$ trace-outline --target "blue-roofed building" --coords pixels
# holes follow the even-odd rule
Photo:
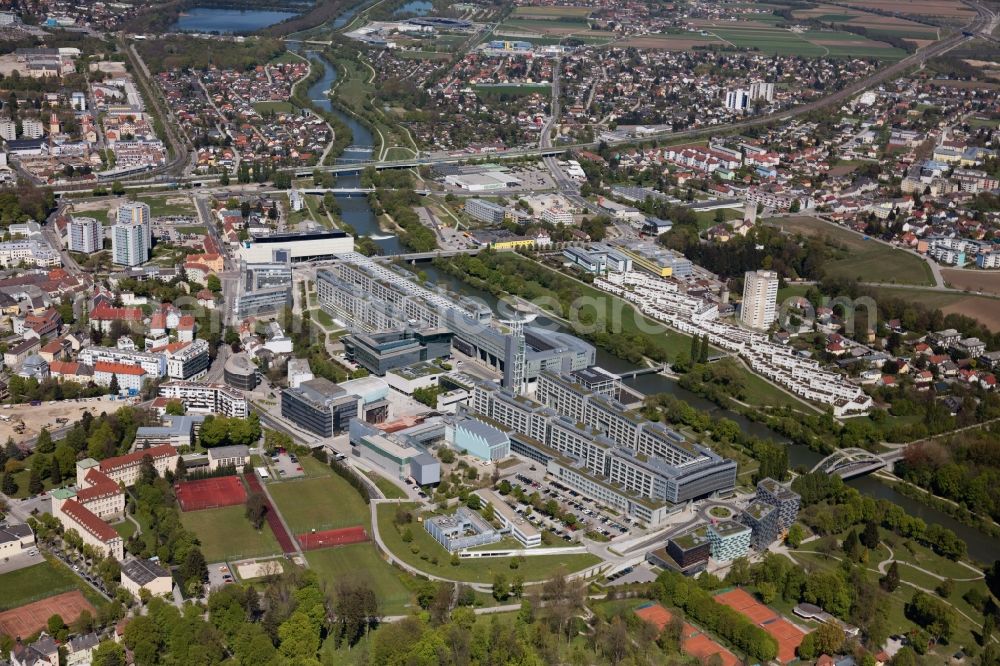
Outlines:
[[[496,428],[476,419],[465,419],[455,424],[453,434],[449,439],[455,449],[466,451],[470,454],[484,460],[496,461],[504,459],[510,455],[510,440],[507,434]]]

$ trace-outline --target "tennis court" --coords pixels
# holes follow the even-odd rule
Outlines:
[[[716,601],[730,607],[742,614],[775,638],[778,643],[778,659],[783,663],[788,663],[796,659],[796,650],[805,634],[799,629],[783,618],[742,589],[736,588],[719,594],[714,597]]]
[[[718,655],[722,666],[737,666],[740,662],[734,655],[711,638],[688,623],[684,621],[681,639],[681,648],[684,653],[706,662],[712,655]],[[672,619],[672,613],[658,603],[642,606],[635,610],[635,614],[642,619],[654,625],[661,633]]]
[[[182,511],[192,511],[229,506],[245,503],[247,498],[246,491],[238,476],[226,476],[176,483],[174,488],[177,499]]]

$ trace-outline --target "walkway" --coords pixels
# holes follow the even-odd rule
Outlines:
[[[290,531],[282,516],[275,506],[274,502],[265,486],[261,483],[255,472],[243,476],[252,492],[259,492],[264,495],[267,508],[266,519],[284,554],[297,554],[301,556],[302,552],[297,542],[290,535]]]

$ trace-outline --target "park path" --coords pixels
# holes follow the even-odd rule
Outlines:
[[[905,585],[933,596],[951,608],[958,614],[970,622],[972,626],[979,630],[982,630],[982,623],[971,617],[956,606],[948,599],[940,597],[935,590],[925,588],[905,580],[900,579],[900,584]],[[796,551],[815,554],[832,559],[838,562],[844,562],[843,558],[818,551],[803,551]],[[869,567],[862,567],[864,570],[877,573],[883,573],[881,570],[883,563],[888,567],[889,559],[879,564],[878,569],[873,569]],[[796,564],[802,567],[802,562],[796,560],[792,551],[786,551],[784,554]],[[914,568],[929,574],[944,581],[944,578],[938,575],[915,566]],[[990,639],[996,643],[1000,643],[1000,638],[994,636]],[[907,566],[914,566],[907,563],[903,563]],[[967,579],[952,579],[960,581]]]
[[[270,494],[254,472],[243,476],[252,491],[261,493],[265,498],[267,506],[266,520],[285,554],[297,554],[301,556],[302,552],[296,540],[291,537],[291,533],[283,517],[277,509]]]

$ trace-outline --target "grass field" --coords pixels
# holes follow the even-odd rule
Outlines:
[[[48,560],[35,565],[0,575],[0,610],[8,610],[58,594],[78,589],[82,591],[87,599],[96,606],[102,603],[103,599],[65,566],[58,561]]]
[[[124,520],[119,523],[112,526],[124,540],[127,541],[136,531],[136,525],[130,520]]]
[[[399,558],[422,571],[456,580],[475,582],[491,582],[495,573],[502,573],[509,578],[519,574],[527,582],[545,580],[561,567],[565,567],[568,571],[575,571],[600,562],[596,556],[589,554],[534,556],[524,558],[516,570],[509,567],[515,558],[485,558],[462,560],[458,566],[450,565],[450,554],[427,533],[423,526],[415,522],[409,526],[413,539],[411,543],[404,543],[400,532],[392,522],[398,505],[379,505],[377,513],[380,534],[385,545]],[[412,503],[398,506],[416,508]]]
[[[522,6],[516,7],[512,13],[513,16],[524,17],[561,18],[559,17],[572,18],[576,18],[587,17],[593,10],[588,7],[543,6],[533,7]]]
[[[783,230],[809,237],[816,236],[827,239],[832,245],[839,249],[838,256],[827,261],[824,268],[829,275],[857,279],[864,282],[879,282],[922,285],[933,285],[933,279],[930,268],[923,259],[904,250],[892,248],[874,240],[866,240],[860,235],[844,228],[810,217],[802,216],[783,218],[769,222]]]
[[[169,194],[161,196],[152,196],[136,197],[136,200],[147,204],[150,208],[150,215],[153,217],[166,216],[193,216],[197,214],[194,205],[189,196],[181,194]]]
[[[905,57],[906,53],[883,42],[850,33],[818,30],[797,33],[759,21],[723,23],[701,22],[697,23],[708,33],[734,47],[754,49],[770,55],[796,55],[808,57],[875,57],[887,61],[894,61]]]
[[[509,85],[477,85],[473,86],[474,90],[482,96],[497,96],[501,95],[514,96],[522,96],[536,94],[547,96],[551,95],[551,86],[548,84],[532,84],[516,85],[513,84]]]
[[[269,484],[268,490],[292,532],[296,534],[306,533],[313,529],[321,530],[368,524],[370,515],[368,507],[354,488],[343,479],[331,472],[327,475]]]
[[[381,557],[372,543],[362,543],[320,550],[310,551],[305,555],[311,569],[317,572],[322,579],[332,582],[340,578],[346,577],[353,581],[366,580],[378,596],[380,603],[380,612],[384,615],[396,615],[409,613],[411,603],[411,595],[400,578],[401,573]]]
[[[255,530],[245,516],[245,508],[241,505],[181,513],[181,521],[185,528],[190,530],[198,536],[203,554],[208,562],[214,562],[280,554],[281,550],[270,528],[265,524],[260,531]]]
[[[387,499],[406,499],[406,493],[395,484],[381,475],[371,472],[364,472],[369,477]]]
[[[293,112],[295,107],[289,102],[285,101],[266,101],[264,102],[258,102],[253,104],[254,109],[259,113],[262,114],[270,112],[279,113],[289,113]]]

